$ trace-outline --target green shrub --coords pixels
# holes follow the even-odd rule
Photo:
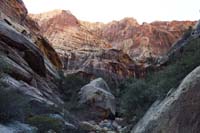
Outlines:
[[[119,96],[121,100],[120,105],[121,109],[126,117],[130,119],[134,117],[136,121],[144,114],[149,107],[156,99],[160,98],[164,98],[171,88],[172,89],[176,89],[183,79],[185,77],[194,69],[198,66],[200,65],[200,40],[199,38],[197,39],[191,40],[188,45],[186,45],[183,49],[183,51],[180,56],[175,58],[171,60],[167,66],[163,67],[160,71],[156,72],[150,72],[145,79],[129,79],[121,84],[119,88],[120,92]]]
[[[32,125],[38,128],[39,132],[42,133],[49,132],[47,131],[52,130],[56,132],[57,133],[62,133],[64,132],[64,128],[65,128],[64,122],[59,119],[50,117],[46,115],[37,115],[35,116],[34,116],[30,118],[28,118],[27,122],[31,125]]]
[[[89,83],[90,80],[88,78],[84,78],[80,76],[76,75],[67,75],[69,76],[64,77],[66,76],[61,76],[62,79],[59,82],[59,87],[61,91],[61,92],[63,95],[63,100],[64,100],[66,104],[66,108],[69,110],[72,110],[80,107],[77,106],[79,105],[78,100],[79,102],[79,92],[81,88],[82,87],[88,83]]]
[[[119,89],[128,88],[121,92],[122,96],[121,103],[122,108],[122,112],[126,118],[129,118],[129,116],[136,116],[138,117],[134,119],[137,119],[142,116],[143,114],[149,106],[152,101],[155,100],[155,96],[154,95],[150,89],[148,89],[148,84],[142,80],[132,78],[134,79],[130,79],[129,81],[119,87],[121,88]]]
[[[4,73],[2,72],[6,73],[10,72],[10,66],[8,62],[4,59],[5,58],[0,56],[0,63],[1,61],[0,66],[0,74]]]

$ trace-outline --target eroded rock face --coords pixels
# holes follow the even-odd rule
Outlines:
[[[30,101],[36,101],[45,105],[55,105],[63,104],[63,102],[60,98],[57,86],[53,83],[52,83],[55,78],[59,78],[56,68],[61,67],[61,63],[60,59],[55,51],[51,46],[39,33],[38,27],[37,23],[30,19],[27,15],[27,11],[22,1],[20,0],[14,0],[10,1],[0,0],[0,63],[0,82],[6,84],[7,86],[19,91],[24,94],[29,96],[29,98],[33,100]],[[54,60],[50,59],[53,58]],[[57,58],[58,60],[54,59]]]
[[[20,90],[26,94],[26,93],[31,96],[36,96],[36,100],[39,97],[42,97],[38,99],[43,99],[42,102],[46,101],[47,103],[54,103],[50,100],[54,101],[61,102],[63,101],[57,96],[54,93],[52,89],[57,87],[55,85],[51,86],[50,85],[50,81],[47,77],[54,75],[57,75],[57,72],[55,71],[52,72],[47,69],[44,57],[41,52],[36,46],[36,45],[31,42],[25,38],[25,37],[8,25],[1,21],[0,22],[0,59],[2,64],[0,68],[3,73],[0,80],[8,85]],[[48,92],[49,94],[47,95],[44,93]],[[52,102],[47,102],[49,100]],[[55,100],[56,101],[52,100],[55,98]],[[49,88],[46,90],[44,89]]]
[[[86,47],[100,47],[102,48],[111,47],[108,43],[91,32],[80,24],[79,20],[68,11],[62,10],[56,10],[37,15],[29,15],[38,22],[41,28],[41,31],[44,36],[48,38],[49,41],[53,44],[54,48],[63,48],[74,49]]]
[[[65,73],[68,74],[74,73],[77,74],[88,77],[89,78],[96,78],[101,77],[110,83],[114,84],[112,85],[116,85],[118,84],[120,80],[122,80],[131,76],[136,76],[137,67],[132,59],[126,54],[119,50],[113,49],[78,49],[80,50],[63,51],[59,51],[59,53],[62,53],[61,57],[62,57],[64,64]]]
[[[91,78],[103,77],[107,81],[115,85],[118,84],[119,81],[129,77],[139,75],[138,73],[140,73],[138,69],[140,66],[135,63],[129,56],[129,55],[120,50],[115,49],[111,48],[111,45],[101,37],[100,32],[96,32],[96,28],[102,29],[103,23],[98,23],[94,24],[80,21],[67,11],[59,10],[54,11],[45,13],[37,15],[30,15],[37,21],[41,27],[41,32],[52,42],[54,47],[59,54],[62,58],[64,66],[65,73],[68,74],[74,73]],[[132,26],[136,26],[138,25],[136,21],[131,19],[130,21],[127,17],[122,23],[129,24]]]
[[[62,67],[61,61],[60,61],[59,57],[53,48],[52,48],[50,43],[40,34],[40,30],[38,24],[30,18],[27,14],[27,9],[26,9],[22,0],[16,0],[10,1],[0,0],[0,20],[3,21],[13,28],[17,31],[21,33],[22,33],[22,35],[28,38],[37,45],[40,49],[43,55],[47,56],[46,57],[55,67],[60,68]]]
[[[136,20],[132,18],[126,18],[119,21],[114,21],[107,24],[102,25],[99,29],[98,26],[93,26],[93,28],[88,27],[95,33],[108,42],[114,47],[122,50],[126,53],[130,55],[133,59],[137,57],[141,59],[152,56],[155,57],[162,55],[167,52],[172,45],[172,44],[176,42],[190,26],[194,26],[195,22],[187,21],[179,21],[165,22],[161,22],[143,23],[142,25],[138,24]],[[81,24],[85,25],[87,28],[87,24],[83,23]],[[95,23],[92,24],[95,25]]]
[[[33,70],[38,74],[42,76],[46,76],[46,69],[44,63],[43,57],[40,51],[37,47],[33,46],[35,45],[29,41],[19,33],[17,32],[8,25],[3,22],[0,22],[0,40],[2,41],[2,45],[5,44],[6,44],[11,47],[20,50],[24,54],[22,58],[27,62],[32,69]]]
[[[145,115],[134,128],[131,133],[161,133],[159,132],[166,133],[198,133],[200,129],[199,130],[200,125],[199,112],[200,107],[199,98],[200,93],[199,89],[200,83],[200,67],[198,67],[190,73],[182,82],[176,91],[171,94],[171,95],[166,97],[163,101],[154,103],[154,104]]]

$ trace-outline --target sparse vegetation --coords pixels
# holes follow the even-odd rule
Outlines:
[[[3,73],[4,72],[6,73],[10,71],[10,67],[8,63],[3,59],[4,58],[0,56],[0,63],[1,61],[0,66],[0,77]]]
[[[149,107],[156,99],[165,97],[169,90],[177,88],[183,79],[185,77],[194,69],[198,66],[200,65],[200,59],[199,61],[200,53],[200,38],[189,41],[189,44],[184,47],[183,51],[179,57],[177,58],[172,59],[167,66],[163,67],[163,69],[157,72],[153,72],[149,73],[145,79],[137,79],[135,78],[129,79],[121,84],[119,88],[121,91],[120,90],[121,105],[121,109],[123,113],[129,120],[133,118],[136,118],[133,120],[137,121],[146,111]]]
[[[32,117],[27,120],[29,124],[30,124],[38,128],[38,132],[41,133],[46,133],[50,130],[52,130],[56,132],[57,133],[62,133],[64,132],[64,128],[65,128],[64,122],[59,119],[50,117],[46,115],[37,115]]]
[[[79,102],[78,104],[79,98],[79,92],[81,88],[82,87],[88,83],[89,83],[90,80],[88,78],[84,78],[80,76],[74,75],[67,75],[69,76],[64,77],[66,76],[61,76],[61,80],[59,82],[59,87],[61,91],[61,92],[63,95],[63,99],[65,102],[66,107],[68,110],[72,110],[78,108]]]

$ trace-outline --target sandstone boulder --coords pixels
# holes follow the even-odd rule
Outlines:
[[[81,88],[80,93],[80,103],[84,104],[88,104],[91,108],[100,108],[102,110],[106,112],[115,114],[116,110],[115,98],[110,91],[110,90],[107,84],[102,78],[99,78],[92,81],[88,84]]]

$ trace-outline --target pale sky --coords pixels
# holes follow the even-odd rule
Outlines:
[[[158,20],[166,21],[177,20],[196,20],[200,19],[200,0],[23,0],[30,14],[31,13],[40,13],[56,9],[70,10],[78,19],[83,20],[94,22],[109,22],[113,20],[119,20],[125,17],[132,17],[138,20],[139,23],[146,22],[150,22]]]

